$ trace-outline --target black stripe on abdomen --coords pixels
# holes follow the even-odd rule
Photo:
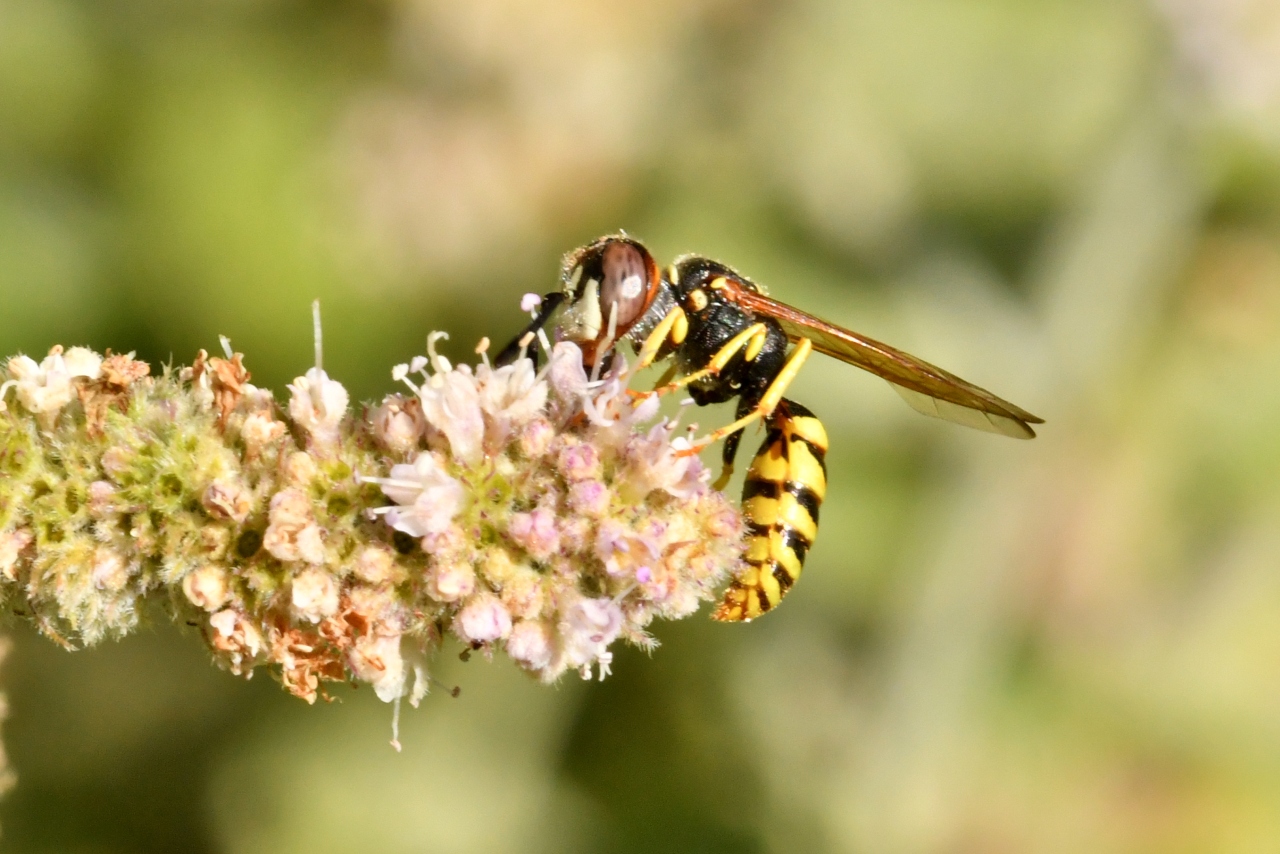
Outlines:
[[[772,499],[776,499],[780,496],[783,485],[779,482],[749,477],[743,485],[742,500],[743,504],[754,498],[763,496]]]
[[[785,491],[793,496],[799,505],[805,509],[812,519],[816,526],[819,521],[819,510],[822,500],[812,488],[801,482],[788,480],[783,487]]]
[[[812,544],[798,531],[783,525],[781,532],[783,544],[795,553],[799,563],[803,565],[808,551]]]

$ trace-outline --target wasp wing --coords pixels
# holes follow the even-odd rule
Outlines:
[[[944,419],[978,429],[1016,438],[1029,439],[1036,435],[1030,424],[1044,423],[1042,419],[944,370],[897,349],[815,317],[729,280],[722,291],[728,298],[752,312],[775,318],[792,340],[809,338],[815,350],[866,370],[887,380],[912,408],[923,414]]]

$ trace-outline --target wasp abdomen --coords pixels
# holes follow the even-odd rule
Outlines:
[[[723,621],[750,620],[774,608],[799,577],[808,551],[816,538],[820,506],[826,490],[825,456],[829,442],[822,424],[809,410],[785,398],[769,419],[768,432],[747,473],[743,489],[742,508],[748,524],[747,571],[732,582],[713,618]]]

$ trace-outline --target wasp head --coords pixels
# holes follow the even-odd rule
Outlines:
[[[582,348],[585,364],[592,365],[632,328],[645,314],[657,295],[662,283],[656,263],[646,248],[637,241],[623,236],[606,236],[567,255],[562,270],[562,291],[567,305],[559,324],[559,337],[576,343]]]

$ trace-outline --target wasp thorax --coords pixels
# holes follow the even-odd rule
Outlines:
[[[644,314],[652,300],[658,284],[657,267],[648,251],[638,243],[627,238],[609,237],[597,241],[570,256],[563,279],[565,296],[572,302],[561,321],[561,334],[566,338],[582,344],[589,361],[593,361],[595,349],[604,349],[622,337]]]

